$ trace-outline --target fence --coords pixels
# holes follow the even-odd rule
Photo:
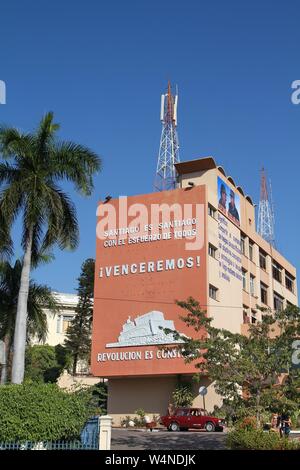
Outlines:
[[[68,441],[60,441],[62,440],[54,441],[45,441],[35,442],[31,441],[19,442],[0,442],[0,450],[99,450],[98,439],[92,444],[85,444],[78,440]]]
[[[101,417],[95,417],[90,419],[85,425],[80,435],[80,439],[77,439],[69,441],[65,440],[49,441],[37,441],[7,442],[0,442],[0,450],[77,450],[106,450],[110,449],[111,435],[111,423],[112,419],[108,416],[103,416]]]

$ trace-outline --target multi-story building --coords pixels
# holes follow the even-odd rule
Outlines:
[[[55,298],[59,306],[59,311],[54,314],[45,308],[45,312],[47,317],[47,323],[48,329],[47,336],[43,344],[46,344],[52,346],[63,345],[66,338],[66,332],[68,327],[76,314],[75,310],[78,302],[78,296],[74,294],[57,292],[53,292]],[[57,381],[60,388],[72,389],[75,385],[92,386],[99,382],[99,378],[95,377],[90,374],[90,365],[85,361],[79,359],[77,366],[77,372],[76,376],[71,375],[67,370],[64,371]],[[37,338],[32,338],[31,344],[35,345],[42,344]]]
[[[255,217],[255,206],[250,196],[246,194],[241,186],[236,185],[232,177],[227,176],[223,168],[217,165],[211,157],[176,164],[180,187],[185,188],[189,186],[189,182],[199,185],[205,185],[207,189],[208,202],[207,233],[207,248],[209,255],[207,268],[209,293],[208,298],[208,314],[213,317],[216,326],[239,332],[242,324],[255,322],[261,319],[261,311],[256,307],[268,308],[272,311],[290,305],[297,305],[298,303],[295,267],[282,256],[273,246],[268,243],[256,232]],[[225,225],[232,231],[240,241],[240,248],[242,284],[242,290],[239,282],[236,290],[231,282],[229,290],[226,277],[221,275],[217,264],[222,263],[228,246],[220,228],[224,225],[222,208],[219,202],[220,195],[216,187],[218,179],[224,181],[231,191],[239,197],[240,203],[240,225],[233,224],[226,220]],[[226,320],[224,317],[224,311],[229,314]],[[222,308],[222,318],[219,308],[220,304]],[[237,307],[235,315],[232,307]]]
[[[48,331],[45,343],[46,344],[53,346],[64,343],[66,336],[66,332],[69,325],[72,320],[76,314],[75,309],[77,305],[78,301],[78,296],[75,294],[63,293],[57,292],[53,292],[54,297],[59,305],[59,311],[56,315],[46,309],[45,310],[47,317],[47,321]],[[39,344],[38,340],[36,338],[32,340],[32,344]]]
[[[108,378],[108,413],[113,416],[115,425],[125,416],[133,414],[140,407],[148,413],[160,414],[165,412],[178,380],[191,382],[195,369],[194,364],[186,364],[174,346],[177,341],[162,328],[174,329],[186,335],[192,334],[179,317],[184,313],[175,303],[175,299],[184,300],[190,296],[194,297],[213,319],[213,325],[235,332],[245,332],[249,322],[255,323],[261,319],[261,307],[267,307],[272,312],[289,304],[298,305],[296,269],[276,250],[257,234],[255,227],[255,208],[251,197],[210,157],[176,164],[178,176],[178,189],[114,200],[98,205],[98,215],[92,357],[92,371],[95,376]],[[216,394],[213,384],[208,376],[202,376],[195,390],[195,406],[202,405],[197,390],[201,384],[207,386],[206,405],[208,411],[221,404],[222,398]],[[167,353],[163,346],[167,344],[171,347]]]

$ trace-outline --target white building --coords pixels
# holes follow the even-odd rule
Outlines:
[[[42,343],[36,338],[32,339],[32,344],[46,344],[51,346],[55,346],[59,344],[63,345],[66,338],[66,332],[68,327],[76,314],[75,310],[78,302],[78,296],[75,294],[53,292],[54,296],[60,307],[59,314],[54,314],[50,311],[46,309],[45,312],[47,316],[48,333],[45,341]],[[77,367],[77,373],[80,375],[89,375],[89,366],[83,361],[79,361]],[[100,382],[98,378],[96,382]]]
[[[54,315],[49,310],[45,310],[47,315],[48,331],[47,337],[45,343],[49,345],[54,346],[58,344],[63,344],[66,337],[66,332],[69,325],[72,320],[76,314],[75,309],[77,305],[78,301],[78,296],[74,294],[55,292],[53,293],[55,298],[61,307],[59,313]]]

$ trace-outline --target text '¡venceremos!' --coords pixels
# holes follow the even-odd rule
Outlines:
[[[156,272],[167,271],[186,268],[200,267],[200,256],[195,256],[197,257],[177,258],[135,263],[118,265],[99,267],[99,277],[101,278],[113,276],[121,276],[133,274],[138,274]]]

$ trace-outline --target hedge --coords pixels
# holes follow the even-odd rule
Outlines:
[[[0,386],[0,441],[21,441],[26,440],[35,441],[64,439],[68,440],[77,438],[86,420],[94,413],[89,406],[90,398],[89,392],[81,391],[70,393],[58,388],[56,384],[26,383],[22,385],[10,385]]]

